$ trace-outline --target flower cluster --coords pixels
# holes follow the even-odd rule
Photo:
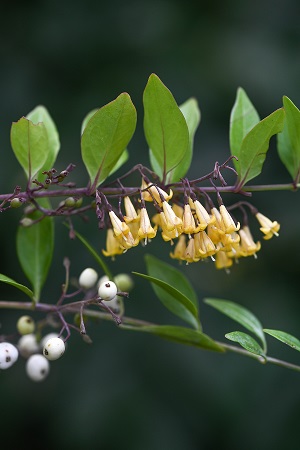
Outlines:
[[[256,253],[261,249],[260,241],[255,243],[246,219],[241,227],[233,218],[218,195],[219,207],[215,207],[209,197],[205,195],[206,205],[204,206],[191,189],[188,196],[185,191],[183,201],[177,195],[175,199],[171,189],[168,194],[162,188],[151,183],[147,183],[143,180],[138,199],[133,202],[129,196],[125,195],[123,199],[125,214],[113,212],[111,205],[108,214],[110,221],[110,225],[107,231],[106,250],[102,250],[104,255],[113,257],[126,252],[129,248],[137,246],[141,241],[144,245],[156,236],[159,230],[163,240],[168,241],[173,245],[176,239],[174,250],[170,253],[170,257],[188,263],[196,262],[209,258],[213,260],[217,269],[228,269],[238,258],[252,256],[256,257]],[[260,230],[264,235],[264,239],[270,239],[273,235],[277,236],[280,226],[278,222],[273,222],[251,206],[251,211],[255,214],[256,218],[261,226]],[[155,212],[150,219],[146,206],[146,202],[152,202]],[[169,201],[173,198],[172,206]]]

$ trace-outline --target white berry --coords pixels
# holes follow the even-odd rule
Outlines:
[[[108,306],[115,312],[119,312],[120,308],[120,297],[117,295],[111,300],[110,301],[102,300],[102,303]]]
[[[21,337],[18,342],[18,348],[20,353],[23,357],[27,358],[31,355],[38,352],[39,350],[39,345],[36,338],[35,334],[26,334]]]
[[[18,357],[18,352],[17,348],[13,345],[7,342],[3,342],[1,343],[0,344],[0,369],[4,370],[10,367],[17,361]]]
[[[91,289],[96,283],[98,278],[98,274],[97,273],[94,269],[90,268],[86,268],[80,275],[79,278],[79,284],[81,288],[86,289]]]
[[[30,334],[34,332],[35,328],[35,323],[32,317],[28,316],[29,315],[24,315],[19,318],[17,322],[17,328],[18,332],[22,335]]]
[[[58,334],[58,333],[51,332],[53,333],[49,333],[42,337],[41,341],[40,342],[40,346],[42,350],[44,348],[47,341],[52,338],[57,338]]]
[[[49,360],[53,361],[58,359],[64,354],[65,350],[65,346],[64,342],[61,338],[55,337],[57,338],[50,338],[46,343],[44,347],[43,352],[44,356]]]
[[[98,294],[101,299],[107,301],[113,300],[116,295],[118,290],[116,284],[112,281],[108,280],[101,283],[98,290]]]
[[[38,354],[34,354],[27,360],[26,367],[26,372],[29,378],[34,381],[38,382],[42,381],[46,378],[48,374],[50,369],[50,365],[47,359],[42,355]]]

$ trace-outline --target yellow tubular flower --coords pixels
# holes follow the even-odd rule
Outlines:
[[[263,238],[266,240],[270,239],[274,236],[272,235],[279,236],[278,232],[280,228],[280,224],[276,221],[272,221],[262,214],[257,212],[256,217],[261,226],[261,228],[260,229],[265,236]]]
[[[170,231],[167,226],[167,221],[164,212],[162,212],[158,214],[159,218],[158,220],[159,224],[162,230],[162,232],[161,234],[164,241],[171,241],[175,238],[178,238],[181,233],[180,231],[179,233],[177,227]]]
[[[171,251],[170,256],[170,257],[174,259],[183,260],[186,250],[186,238],[184,234],[182,234],[179,238],[174,250],[173,254]]]
[[[220,207],[220,212],[223,224],[224,224],[224,229],[225,233],[230,234],[239,230],[240,228],[240,223],[238,222],[236,226],[231,216],[228,211],[223,204]]]
[[[199,222],[200,230],[202,230],[206,229],[207,225],[210,224],[214,223],[216,220],[215,216],[210,216],[209,214],[203,205],[197,200],[194,201],[194,202],[190,199],[189,198],[189,203],[191,207],[191,208],[195,210],[196,216]]]
[[[110,210],[109,215],[115,236],[118,237],[124,234],[125,236],[128,232],[129,233],[130,230],[127,224],[119,219],[116,214],[112,211],[111,212]]]
[[[220,213],[217,209],[218,208],[213,207],[211,211],[212,216],[216,217],[215,218],[215,222],[213,226],[216,228],[216,232],[219,233],[219,237],[220,236],[225,234],[225,226],[223,222],[222,217]]]
[[[112,256],[113,260],[115,255],[121,254],[125,251],[120,246],[119,242],[116,238],[112,229],[110,227],[107,231],[106,242],[106,250],[101,250],[105,257],[106,256]]]
[[[139,243],[139,239],[134,237],[130,231],[126,236],[124,235],[123,235],[117,239],[119,242],[121,249],[122,247],[124,251],[128,250],[128,249],[138,245]]]
[[[195,220],[192,213],[191,208],[189,204],[185,204],[184,207],[184,211],[182,221],[182,232],[190,235],[196,233],[200,230],[200,227],[196,227]]]
[[[196,262],[200,260],[200,257],[196,256],[195,249],[195,245],[194,238],[192,238],[188,240],[188,242],[184,255],[182,259],[186,261],[188,263]]]
[[[240,252],[241,256],[249,256],[254,255],[254,257],[257,257],[256,252],[260,250],[261,246],[260,242],[259,241],[255,244],[249,228],[248,226],[244,226],[239,232],[241,240],[240,243]]]
[[[148,214],[148,213],[145,207],[141,207],[140,218],[140,226],[138,231],[138,235],[140,239],[145,239],[145,244],[147,244],[147,239],[150,239],[155,237],[156,236],[156,232],[157,231],[152,228]]]
[[[229,252],[233,252],[234,255],[236,253],[239,246],[240,239],[240,235],[236,232],[232,232],[232,233],[229,234],[229,233],[224,234],[221,238],[221,242],[223,246],[223,250]]]
[[[147,190],[142,192],[142,196],[145,201],[153,201],[153,197],[155,199],[157,203],[161,206],[162,205],[162,201],[160,195],[161,194],[165,201],[169,201],[172,198],[173,194],[171,188],[169,194],[159,187],[154,185],[151,183],[147,184],[143,178],[141,188],[142,190],[148,188]]]
[[[165,215],[167,230],[171,231],[175,229],[178,231],[178,235],[181,234],[182,230],[182,220],[178,217],[176,215],[171,206],[165,201],[162,203],[163,211]]]
[[[202,258],[211,257],[216,254],[218,250],[214,244],[205,231],[200,231],[200,232],[194,235],[195,245],[195,249],[196,255],[201,257]]]
[[[181,220],[183,217],[184,209],[180,206],[176,204],[173,204],[172,206],[173,210],[177,217],[179,217]]]
[[[233,262],[234,261],[230,258],[229,258],[227,253],[223,251],[219,251],[216,255],[215,265],[217,269],[227,269],[232,266]]]
[[[132,203],[130,198],[127,196],[125,196],[124,199],[124,205],[126,214],[124,217],[124,219],[127,224],[131,222],[138,222],[140,217],[138,213],[136,211]]]

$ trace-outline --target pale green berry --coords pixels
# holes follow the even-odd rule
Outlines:
[[[0,370],[4,370],[10,367],[17,361],[18,357],[18,351],[16,347],[10,343],[6,342],[2,342],[1,344],[0,342]]]
[[[20,220],[20,225],[24,227],[29,227],[33,224],[33,220],[27,217],[24,218]]]
[[[98,290],[98,294],[101,299],[106,301],[110,301],[113,300],[116,295],[118,291],[116,284],[112,281],[108,280],[101,283]]]
[[[10,202],[10,206],[13,208],[17,208],[21,206],[22,205],[22,201],[18,198],[13,198]]]
[[[80,275],[79,278],[79,284],[81,288],[86,289],[90,289],[95,286],[96,283],[98,278],[98,274],[97,273],[94,269],[90,268],[86,268]]]
[[[28,316],[29,315],[24,315],[19,318],[17,322],[17,328],[18,332],[22,335],[25,335],[33,333],[35,329],[35,323],[32,317]]]
[[[76,200],[75,205],[75,207],[79,208],[82,204],[83,200],[82,198],[78,198],[80,199]]]
[[[64,342],[61,338],[55,337],[57,338],[50,338],[46,343],[43,349],[43,353],[46,358],[51,361],[59,359],[64,353],[65,351],[65,346]]]
[[[47,377],[50,370],[50,365],[48,360],[42,355],[38,354],[33,354],[35,355],[30,356],[26,364],[26,372],[29,378],[34,381],[38,382],[42,381]]]
[[[40,348],[36,338],[35,334],[26,334],[21,337],[18,342],[18,348],[20,353],[23,357],[27,358],[31,355],[38,352]]]
[[[76,203],[75,199],[73,197],[69,197],[65,199],[64,203],[66,207],[73,207]]]
[[[134,285],[133,281],[130,275],[125,273],[119,273],[121,274],[117,274],[114,278],[114,281],[118,287],[119,292],[120,291],[127,292],[131,291]]]

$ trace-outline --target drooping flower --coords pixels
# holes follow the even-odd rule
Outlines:
[[[146,244],[148,239],[154,238],[156,235],[156,231],[151,225],[151,224],[148,213],[145,207],[142,207],[140,213],[140,226],[138,231],[138,235],[140,239],[144,239]]]
[[[114,259],[115,254],[116,255],[124,253],[124,249],[120,247],[120,243],[119,242],[116,238],[114,234],[114,232],[112,228],[108,228],[107,230],[106,241],[106,250],[103,249],[102,252],[105,256],[109,257],[110,256]]]
[[[200,226],[196,226],[194,217],[192,213],[191,208],[189,204],[185,204],[184,206],[184,210],[182,220],[182,232],[189,235],[197,233],[201,228]]]
[[[201,232],[195,234],[194,237],[195,245],[195,249],[196,255],[201,257],[202,258],[211,257],[217,253],[218,249],[213,242],[209,237],[205,231],[199,231]]]
[[[183,260],[186,250],[186,236],[183,234],[181,234],[175,247],[173,254],[171,251],[170,256],[173,259]]]
[[[217,269],[228,269],[232,266],[233,262],[232,258],[229,257],[227,252],[221,250],[216,254],[215,265]]]
[[[181,234],[182,230],[182,220],[178,217],[176,215],[171,206],[165,201],[162,204],[164,215],[165,213],[166,225],[168,231],[172,231],[172,230],[176,229],[178,233],[178,235]]]
[[[223,204],[221,205],[220,206],[220,212],[223,224],[224,224],[224,229],[225,233],[230,234],[239,230],[240,229],[240,225],[239,221],[236,225],[235,223],[225,206]]]
[[[268,218],[262,214],[258,212],[256,215],[256,217],[261,226],[260,229],[265,236],[262,237],[266,240],[270,239],[274,236],[272,235],[279,236],[278,232],[280,228],[280,224],[276,221],[272,221]]]
[[[200,226],[200,230],[205,230],[208,224],[213,224],[216,220],[215,216],[209,214],[205,208],[198,200],[192,201],[192,199],[189,199],[189,203],[192,209],[194,209],[197,218]]]
[[[261,245],[259,241],[256,243],[254,241],[252,235],[248,226],[243,226],[239,231],[240,239],[241,237],[240,244],[240,249],[239,251],[240,255],[245,257],[248,256],[254,255],[254,257],[257,257],[256,254],[260,249]]]
[[[125,235],[129,233],[130,230],[127,224],[123,221],[122,222],[112,210],[111,212],[110,210],[109,215],[115,236],[118,237],[122,235],[123,234]]]
[[[124,217],[124,219],[127,224],[133,222],[138,222],[140,217],[132,203],[131,199],[127,196],[125,196],[124,199],[124,205],[126,214]]]
[[[164,200],[164,201],[168,201],[172,198],[173,194],[171,188],[169,194],[159,187],[151,183],[147,184],[143,178],[141,187],[142,193],[142,198],[146,201],[153,201],[153,197],[160,207],[162,204],[162,202],[161,195]]]

